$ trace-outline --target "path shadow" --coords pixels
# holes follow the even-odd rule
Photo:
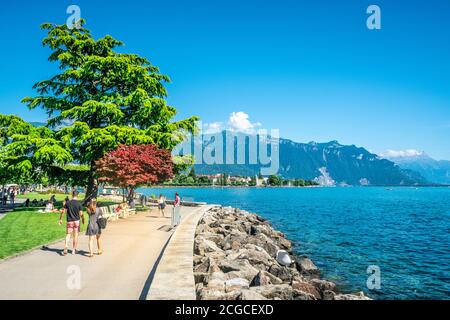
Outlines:
[[[161,231],[169,232],[173,229],[172,226],[168,225],[164,225],[160,227],[156,230]]]
[[[57,248],[50,248],[47,246],[43,246],[41,249],[41,251],[53,252],[59,254],[61,256],[63,256],[63,249]]]
[[[64,255],[63,253],[64,249],[58,248],[51,248],[47,246],[43,246],[41,249],[41,251],[52,252],[57,254],[61,256],[65,256]],[[77,255],[88,256],[89,252],[84,250],[77,250],[76,256]],[[67,255],[71,255],[71,249],[69,249]]]
[[[155,263],[152,268],[139,297],[139,300],[147,300],[147,296],[151,286],[156,270],[163,255],[167,246],[170,242],[171,236],[169,238],[162,249]]]

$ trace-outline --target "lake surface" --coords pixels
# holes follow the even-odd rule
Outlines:
[[[169,198],[173,198],[174,192],[178,191],[184,200],[200,201],[236,207],[257,213],[270,221],[274,227],[283,232],[294,244],[294,250],[297,254],[310,257],[321,270],[323,278],[335,281],[345,292],[363,291],[372,298],[379,299],[450,299],[450,188],[406,188],[350,187],[348,188],[180,188],[142,189],[138,191],[149,195],[162,193]],[[367,269],[371,265],[379,266],[381,273],[381,290],[368,290],[366,283],[368,278]]]

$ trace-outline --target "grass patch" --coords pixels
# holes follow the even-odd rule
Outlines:
[[[31,202],[34,198],[38,200],[42,199],[46,201],[50,199],[50,197],[54,194],[34,192],[29,192],[29,193],[18,195],[17,198],[21,199],[25,199],[29,198]],[[61,202],[67,197],[71,198],[70,194],[59,193],[55,193],[54,195],[55,195],[57,201]],[[84,194],[79,194],[79,199],[82,200],[84,199]]]
[[[0,220],[0,259],[2,259],[33,248],[65,237],[65,224],[60,226],[58,223],[59,217],[59,213],[38,213],[39,208],[28,209],[22,208],[10,213]],[[85,231],[87,225],[82,225],[81,230]]]

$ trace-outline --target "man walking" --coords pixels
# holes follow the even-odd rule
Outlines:
[[[12,188],[10,194],[10,205],[13,210],[15,205],[15,200],[16,192],[15,188]]]
[[[3,206],[6,206],[7,205],[8,193],[9,189],[8,191],[5,187],[3,190],[2,202]]]
[[[62,225],[62,216],[66,212],[67,222],[65,244],[63,255],[67,255],[69,243],[72,234],[73,240],[73,245],[72,254],[76,254],[77,243],[78,241],[78,236],[80,229],[80,218],[84,225],[84,218],[82,208],[82,206],[78,200],[78,192],[73,190],[72,195],[72,200],[68,200],[65,204],[63,209],[60,215],[59,224]]]

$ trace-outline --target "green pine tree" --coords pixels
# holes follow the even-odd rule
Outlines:
[[[50,79],[38,82],[34,86],[39,95],[35,97],[28,97],[22,100],[32,109],[40,107],[47,111],[49,117],[48,126],[54,129],[56,137],[77,163],[88,166],[87,199],[97,196],[97,180],[94,163],[107,152],[122,144],[155,144],[160,148],[171,150],[185,139],[185,135],[196,130],[197,116],[179,121],[172,121],[177,112],[175,108],[166,104],[167,91],[164,85],[170,81],[169,77],[160,73],[159,69],[146,59],[135,54],[120,53],[115,50],[123,43],[108,35],[96,41],[81,20],[81,28],[70,29],[65,25],[43,24],[42,28],[49,32],[43,41],[43,45],[51,49],[50,61],[58,63],[61,72]]]

